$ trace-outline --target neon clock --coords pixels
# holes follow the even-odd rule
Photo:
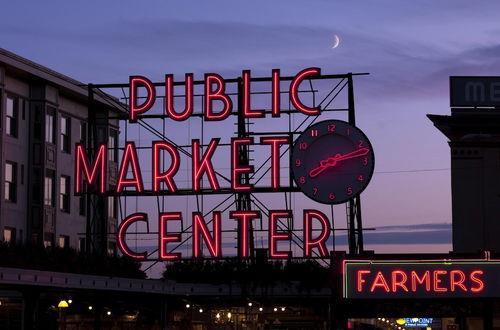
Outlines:
[[[358,128],[340,120],[327,120],[315,124],[307,128],[297,139],[294,144],[291,160],[291,170],[295,182],[305,195],[318,202],[326,204],[338,204],[346,202],[360,194],[367,186],[371,179],[374,169],[374,157],[372,145],[364,133]]]

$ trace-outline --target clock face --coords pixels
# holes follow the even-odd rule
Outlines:
[[[366,187],[371,179],[374,169],[374,153],[370,142],[362,131],[344,121],[336,120],[327,120],[315,124],[307,128],[297,139],[294,144],[290,164],[295,183],[310,198],[321,203],[330,204],[338,204],[343,203],[359,195]]]

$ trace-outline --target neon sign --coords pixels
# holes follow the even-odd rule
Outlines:
[[[106,191],[108,162],[107,144],[103,143],[98,146],[93,157],[87,155],[84,144],[79,143],[76,147],[75,176],[75,193],[80,194],[85,191],[83,186],[85,181],[89,190],[104,195],[119,195],[132,191],[137,195],[161,195],[177,195],[179,191],[177,175],[181,166],[180,147],[168,141],[151,141],[151,171],[142,168],[135,142],[126,141],[118,168],[117,182],[112,191]],[[239,257],[249,258],[249,230],[252,221],[263,218],[260,211],[229,211],[229,218],[224,218],[220,211],[214,210],[208,219],[196,211],[188,215],[177,212],[160,212],[157,219],[159,229],[157,238],[159,260],[175,260],[183,257],[180,252],[172,252],[170,247],[181,243],[181,236],[172,232],[172,223],[191,217],[192,239],[192,257],[197,258],[203,256],[203,245],[213,259],[222,257],[222,222],[233,221],[238,224]],[[270,161],[270,189],[275,192],[281,190],[280,173],[282,168],[288,166],[288,162],[282,162],[280,155],[285,148],[291,149],[291,136],[287,134],[282,136],[265,136],[257,140],[252,137],[231,137],[228,159],[230,166],[230,192],[235,193],[252,193],[258,188],[241,178],[255,173],[255,167],[249,163],[241,164],[242,154],[246,148],[257,145],[264,146],[267,150]],[[202,193],[202,182],[208,182],[210,192],[221,192],[221,188],[214,161],[221,145],[221,138],[213,137],[205,147],[199,139],[192,139],[187,150],[191,158],[189,190],[194,194]],[[218,74],[206,73],[203,82],[203,102],[200,111],[204,121],[223,121],[233,112],[234,104],[226,88],[226,81]],[[332,232],[331,220],[319,210],[305,209],[303,213],[303,257],[312,257],[313,253],[322,258],[330,257],[326,243]],[[135,123],[155,105],[157,84],[142,76],[131,76],[129,80],[129,123]],[[187,73],[184,78],[184,107],[174,107],[174,78],[172,74],[166,74],[164,84],[165,92],[164,115],[175,121],[184,121],[193,116],[195,110],[193,74]],[[268,212],[268,237],[270,258],[290,258],[293,251],[284,250],[281,243],[292,240],[292,233],[279,228],[278,223],[286,219],[293,219],[292,210],[275,209]],[[299,88],[305,80],[321,76],[320,68],[308,68],[285,80],[290,81],[288,90],[289,100],[297,112],[307,116],[317,116],[322,112],[319,106],[308,105],[300,97]],[[238,94],[240,100],[238,116],[245,118],[264,118],[267,112],[251,103],[251,71],[244,70],[240,81],[241,87]],[[126,240],[127,231],[133,223],[152,221],[146,213],[139,212],[127,216],[118,227],[117,234],[118,247],[124,255],[141,260],[148,258],[145,251],[135,251],[128,246]],[[328,161],[317,165],[322,168],[309,176],[315,181],[320,171],[326,173],[336,162],[347,163],[353,158],[363,166],[372,165],[372,158],[360,158],[372,150],[362,148],[356,151],[323,157]],[[270,113],[271,117],[279,117],[283,82],[279,70],[274,69],[271,76]],[[139,89],[146,94],[140,96]],[[325,181],[323,175],[318,180]],[[171,165],[164,166],[164,162]]]
[[[225,81],[220,75],[213,73],[206,73],[204,81],[204,96],[206,100],[202,110],[204,115],[204,119],[210,121],[218,121],[226,119],[230,114],[233,108],[233,104],[231,99],[225,90]],[[129,80],[130,88],[130,122],[136,122],[140,114],[143,114],[153,107],[156,99],[156,91],[153,82],[147,78],[142,76],[131,76]],[[186,90],[185,95],[185,109],[179,113],[173,106],[173,75],[166,75],[165,79],[166,101],[166,112],[173,120],[182,121],[188,119],[193,111],[193,74],[186,74],[185,81]],[[321,70],[318,68],[309,68],[301,71],[292,79],[289,89],[290,101],[298,111],[306,115],[320,115],[320,107],[311,107],[304,105],[299,96],[299,87],[304,80],[313,77],[321,76]],[[247,70],[242,71],[243,81],[243,117],[248,118],[265,117],[264,110],[251,109],[251,101],[250,86],[251,72]],[[272,71],[272,117],[280,117],[280,71],[276,69]],[[144,101],[139,105],[138,88],[145,87],[147,94]],[[215,101],[221,102],[223,105],[222,111],[214,112],[213,105]]]
[[[430,327],[432,324],[434,320],[433,318],[401,318],[403,319],[398,319],[396,320],[397,324],[402,326],[405,327]]]
[[[343,268],[343,298],[381,299],[408,298],[449,298],[482,297],[498,296],[500,292],[500,287],[496,285],[498,276],[500,276],[500,261],[470,260],[462,260],[394,261],[373,260],[369,261],[355,261],[345,260]]]

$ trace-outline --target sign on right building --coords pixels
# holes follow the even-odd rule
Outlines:
[[[496,107],[500,106],[500,77],[484,76],[450,76],[450,103],[451,107]]]

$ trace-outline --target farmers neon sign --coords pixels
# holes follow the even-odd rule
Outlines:
[[[108,185],[106,171],[108,167],[107,147],[105,143],[98,146],[93,158],[88,157],[84,144],[76,144],[75,193],[82,194],[84,182],[100,194],[122,195],[125,190],[143,194],[147,188],[154,194],[165,194],[176,195],[179,191],[176,179],[181,163],[178,146],[166,141],[152,141],[151,146],[151,187],[145,187],[144,178],[135,143],[126,140],[118,172],[117,183],[112,192],[105,191]],[[217,258],[222,256],[221,240],[222,222],[229,220],[239,223],[240,231],[238,235],[240,249],[238,253],[241,258],[249,258],[249,224],[262,216],[260,211],[230,211],[228,219],[224,219],[220,211],[214,211],[209,222],[198,212],[191,213],[192,235],[192,258],[201,257],[203,242],[211,257]],[[271,163],[270,167],[271,175],[270,188],[275,191],[281,190],[280,174],[281,168],[287,165],[281,162],[280,149],[291,145],[289,135],[261,137],[257,142],[251,137],[236,137],[231,139],[229,158],[231,191],[235,193],[250,193],[255,191],[255,186],[241,179],[255,172],[254,165],[240,163],[242,148],[254,145],[267,146]],[[201,182],[206,178],[212,192],[217,192],[221,190],[213,160],[221,143],[220,137],[213,137],[203,152],[200,139],[191,139],[190,144],[191,165],[190,188],[193,194],[201,193]],[[207,73],[204,78],[202,114],[205,121],[223,121],[233,112],[233,102],[226,90],[225,80],[219,74]],[[332,232],[329,218],[320,211],[307,209],[303,213],[304,257],[312,257],[314,250],[319,257],[329,257],[326,242]],[[157,98],[155,84],[144,76],[131,76],[129,82],[129,122],[134,123],[154,106]],[[190,118],[195,110],[193,74],[187,73],[184,79],[184,108],[174,107],[174,77],[170,74],[165,76],[165,115],[175,121],[184,121]],[[171,232],[172,222],[184,220],[181,212],[163,212],[158,215],[158,242],[159,260],[173,260],[181,258],[181,253],[170,251],[169,246],[182,242],[180,234]],[[289,219],[293,216],[290,210],[269,210],[268,223],[268,237],[270,258],[290,258],[293,252],[279,249],[278,243],[291,240],[291,232],[279,230],[278,222],[282,219]],[[304,80],[321,76],[320,68],[309,68],[299,72],[291,79],[288,90],[290,102],[298,113],[309,116],[318,116],[321,108],[308,105],[299,97],[299,88]],[[117,231],[117,242],[122,253],[136,259],[145,260],[148,253],[131,249],[126,242],[127,231],[132,224],[151,221],[146,213],[134,213],[124,218]],[[267,112],[253,107],[251,96],[251,72],[245,69],[242,73],[240,94],[241,110],[238,115],[244,118],[264,118]],[[282,82],[279,70],[274,69],[271,76],[270,113],[272,117],[280,117],[280,98]],[[170,166],[163,169],[161,159],[170,158]],[[147,93],[139,98],[139,89]]]
[[[472,260],[463,260],[391,261],[376,260],[366,261],[355,261],[345,260],[343,268],[343,298],[373,299],[418,298],[439,298],[482,297],[499,296],[500,288],[497,284],[497,280],[500,275],[500,261]]]

